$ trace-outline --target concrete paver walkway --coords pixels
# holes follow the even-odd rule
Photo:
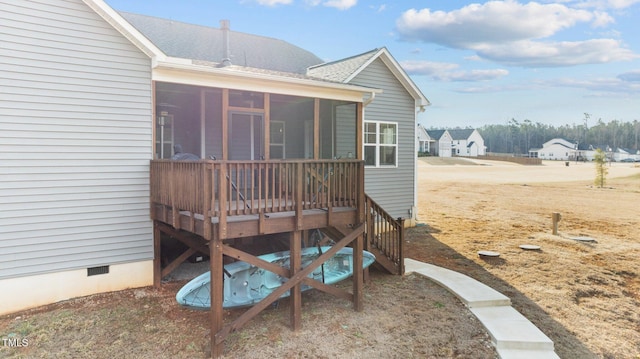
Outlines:
[[[489,333],[501,359],[526,359],[530,358],[551,359],[559,358],[555,352],[553,342],[541,331],[521,314],[511,307],[511,300],[507,297],[486,285],[460,273],[436,266],[407,258],[405,262],[405,275],[414,272],[430,279],[447,289],[459,298],[481,322]]]

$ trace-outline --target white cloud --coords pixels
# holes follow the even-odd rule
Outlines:
[[[332,7],[336,8],[340,10],[346,10],[356,5],[358,0],[305,0],[305,3],[310,6],[315,6],[322,5],[328,7]],[[260,5],[266,6],[287,5],[292,4],[294,0],[255,0]],[[381,5],[379,12],[380,11],[384,10],[385,5]]]
[[[633,70],[635,71],[631,71],[618,75],[617,78],[623,81],[628,82],[632,82],[640,84],[640,70]]]
[[[423,75],[430,76],[433,80],[450,82],[453,81],[484,81],[496,79],[508,75],[509,71],[502,69],[474,70],[464,71],[466,70],[458,70],[459,64],[437,62],[421,61],[405,61],[400,64],[407,73],[414,75]]]
[[[576,7],[586,8],[607,9],[613,9],[618,10],[627,8],[632,6],[640,2],[640,0],[597,0],[577,1],[566,1],[574,3]]]
[[[585,64],[592,64],[607,63],[615,61],[629,61],[640,57],[629,50],[621,47],[620,41],[609,39],[594,39],[585,41],[571,42],[550,42],[518,41],[502,45],[479,47],[475,49],[480,57],[498,62],[515,66],[532,67],[547,67],[570,66]]]
[[[461,48],[470,48],[478,44],[498,43],[528,39],[537,39],[549,37],[559,31],[573,26],[579,22],[588,22],[594,18],[593,14],[585,10],[572,9],[560,4],[541,4],[533,2],[526,4],[509,1],[491,1],[484,4],[472,4],[450,12],[437,11],[433,12],[429,9],[416,10],[411,9],[402,14],[396,25],[403,39],[438,43],[447,46]]]
[[[410,74],[425,75],[431,75],[439,73],[451,71],[456,69],[460,66],[458,64],[438,62],[420,61],[404,61],[400,63],[402,67],[406,72]]]
[[[526,83],[520,83],[504,85],[471,86],[457,89],[456,92],[465,93],[492,93],[522,91],[544,91],[548,89],[566,88],[579,89],[587,91],[586,97],[614,97],[618,99],[623,97],[632,98],[640,93],[640,71],[633,71],[628,73],[620,75],[616,78],[600,78],[588,79],[562,78],[550,80],[527,81]],[[620,78],[627,74],[630,76],[637,76],[629,81]]]
[[[293,0],[257,0],[257,3],[264,6],[268,6],[285,5],[291,4]]]
[[[483,4],[471,4],[451,12],[412,9],[403,13],[395,24],[402,40],[433,43],[452,48],[473,50],[480,58],[514,66],[535,67],[566,66],[629,60],[638,58],[633,52],[623,47],[621,42],[613,39],[594,39],[582,41],[542,41],[560,32],[573,27],[580,23],[589,24],[593,27],[604,27],[616,21],[607,12],[583,10],[569,7],[559,3],[544,4],[536,2],[521,4],[512,0],[490,1]],[[628,0],[626,4],[632,3]]]
[[[618,9],[626,8],[638,3],[640,3],[640,0],[609,0],[607,2],[611,8]]]
[[[615,22],[615,19],[608,14],[609,13],[596,11],[592,14],[594,14],[594,19],[592,23],[593,28],[594,27],[606,27],[606,26]]]
[[[346,10],[356,5],[357,4],[357,0],[329,0],[322,2],[322,5],[329,7],[333,7],[342,10]]]
[[[619,78],[601,78],[582,80],[584,79],[576,79],[566,78],[547,82],[542,84],[548,87],[559,87],[578,88],[587,90],[591,92],[591,96],[605,97],[606,96],[614,96],[618,98],[621,96],[631,96],[635,94],[640,94],[640,83],[623,81]]]
[[[375,6],[374,5],[370,6],[372,9],[379,13],[385,11],[387,7],[386,3],[381,5]]]
[[[434,78],[438,79],[445,81],[483,81],[492,80],[506,76],[510,73],[504,69],[489,69],[487,70],[481,70],[459,71],[454,72],[450,73],[446,73]]]

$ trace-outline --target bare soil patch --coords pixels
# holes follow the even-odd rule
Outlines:
[[[355,312],[350,303],[316,291],[305,292],[303,296],[303,329],[294,333],[290,328],[288,299],[281,300],[278,306],[267,309],[240,330],[232,334],[225,342],[224,358],[493,358],[497,356],[485,330],[472,314],[450,293],[423,277],[414,274],[403,277],[393,276],[372,270],[370,283],[366,287],[364,312]],[[151,288],[135,289],[80,298],[0,318],[0,337],[28,338],[28,346],[17,348],[0,345],[0,358],[204,358],[210,356],[208,312],[190,310],[179,307],[175,301],[175,293],[185,282],[164,283],[159,290]],[[225,311],[226,320],[231,320],[243,313],[242,309]],[[347,279],[341,286],[352,285]]]
[[[637,205],[640,201],[640,167],[612,167],[608,188],[601,189],[590,185],[596,171],[572,163],[569,167],[555,163],[534,167],[475,161],[476,166],[442,164],[438,166],[419,160],[419,213],[423,225],[407,231],[407,256],[464,273],[487,284],[511,298],[515,307],[555,341],[556,352],[563,358],[640,358],[640,275],[637,263],[640,256],[639,219]],[[495,358],[496,354],[482,325],[452,294],[430,281],[417,275],[391,276],[372,270],[370,283],[365,287],[365,311],[354,312],[350,304],[314,290],[303,294],[303,329],[297,332],[290,331],[288,300],[281,300],[278,306],[266,310],[225,341],[225,358]],[[28,339],[28,346],[10,347],[0,342],[0,358],[205,358],[210,354],[208,313],[180,308],[175,301],[175,293],[186,281],[164,283],[160,289],[144,288],[84,297],[0,318],[0,338]],[[551,235],[551,212],[561,212],[560,236]],[[477,254],[480,249],[501,252],[499,259],[480,259]],[[597,240],[594,244],[573,241],[572,236],[589,236]],[[522,244],[540,245],[540,251],[524,251],[518,247]],[[225,311],[228,321],[240,315],[242,310]],[[340,285],[351,286],[348,280]]]
[[[640,358],[640,234],[640,167],[627,164],[614,164],[610,169],[606,188],[596,188],[592,184],[595,173],[594,164],[545,162],[544,166],[530,167],[488,162],[485,166],[434,166],[423,160],[420,166],[419,214],[426,226],[410,231],[408,256],[464,273],[479,280],[512,298],[513,305],[554,341],[557,354],[564,358]],[[481,258],[476,254],[480,249],[501,252],[499,259]],[[552,212],[560,212],[559,236],[552,235]],[[525,251],[518,247],[523,244],[540,245],[539,251]],[[571,239],[579,236],[593,238],[596,242],[581,242]],[[458,171],[452,179],[451,170]]]

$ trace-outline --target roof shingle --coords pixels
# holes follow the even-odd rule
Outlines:
[[[167,56],[218,63],[223,60],[223,35],[221,29],[130,13],[120,12],[121,16],[164,52]],[[322,63],[320,58],[308,51],[284,41],[272,38],[238,32],[229,31],[229,45],[232,64],[242,66],[282,72],[305,74],[308,67],[314,65]]]

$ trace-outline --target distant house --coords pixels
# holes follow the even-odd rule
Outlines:
[[[313,177],[319,193],[328,193],[329,178],[336,184],[330,191],[343,191],[342,201],[363,189],[358,182],[345,180],[359,175],[369,195],[396,218],[416,219],[416,187],[415,154],[416,112],[430,104],[385,48],[326,64],[310,52],[280,40],[139,15],[116,12],[101,0],[68,0],[51,2],[4,2],[0,34],[9,45],[0,47],[0,77],[5,95],[0,100],[0,258],[0,314],[83,295],[160,283],[159,238],[156,222],[179,224],[179,201],[172,202],[174,218],[149,204],[163,202],[172,191],[160,191],[163,181],[152,182],[152,167],[167,171],[162,165],[175,154],[177,146],[201,159],[216,158],[216,169],[241,161],[247,168],[210,172],[223,182],[233,175],[248,174],[240,184],[246,187],[258,178],[273,185],[250,189],[244,194],[271,191],[274,196],[296,188],[281,183]],[[254,166],[285,166],[283,159],[305,166],[312,162],[326,166],[321,171],[249,170]],[[195,193],[179,199],[201,205],[214,203]],[[239,205],[237,186],[221,187],[209,196],[234,193]],[[284,221],[277,224],[305,227],[301,210],[298,221]],[[363,171],[336,171],[350,163],[363,167]],[[266,232],[265,216],[256,216],[262,223],[250,228]],[[192,217],[191,229],[210,228],[211,220],[197,228]],[[232,215],[230,204],[226,210],[220,205],[217,212]],[[325,220],[335,221],[346,217],[343,213]],[[225,236],[232,231],[216,222]],[[247,204],[234,207],[237,213],[247,209]],[[193,183],[179,188],[193,191]],[[214,208],[200,213],[213,216]],[[226,35],[231,49],[224,46]]]
[[[478,131],[474,129],[450,129],[452,130],[447,130],[451,136],[453,142],[452,145],[452,153],[457,156],[474,157],[486,155],[486,148],[484,144],[484,140]]]
[[[578,145],[578,160],[593,161],[595,157],[596,152],[599,148],[601,150],[605,153],[607,160],[614,158],[613,157],[613,150],[610,146],[606,145],[590,145],[584,144],[586,145]]]
[[[613,160],[617,162],[624,161],[635,161],[640,160],[640,150],[634,150],[626,148],[617,148],[615,152],[613,154]]]
[[[433,145],[436,141],[431,138],[428,133],[425,127],[418,123],[416,132],[417,142],[417,151],[423,153],[431,154],[431,150]]]
[[[486,148],[484,144],[484,140],[478,131],[474,129],[427,130],[420,125],[418,125],[418,134],[417,138],[419,143],[419,151],[428,153],[434,156],[445,157],[457,156],[474,157],[486,155]]]
[[[566,160],[593,161],[597,150],[600,149],[605,153],[608,160],[616,162],[623,161],[635,161],[640,159],[640,151],[630,149],[620,148],[613,149],[611,146],[603,145],[577,144],[561,138],[555,138],[544,143],[542,148],[529,150],[530,157],[536,157],[545,160]]]
[[[540,149],[533,149],[529,150],[530,157],[536,157],[545,160],[574,160],[578,154],[577,144],[571,142],[561,138],[555,138],[544,143]]]
[[[452,152],[452,146],[453,140],[450,134],[447,130],[427,130],[426,132],[431,140],[433,141],[433,145],[430,149],[430,153],[435,156],[444,157],[451,157],[453,153]]]

